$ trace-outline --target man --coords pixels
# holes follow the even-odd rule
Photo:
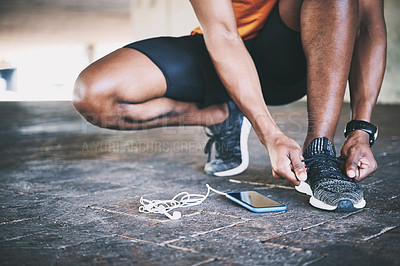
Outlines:
[[[251,123],[258,137],[269,153],[273,176],[288,179],[300,191],[312,195],[310,202],[315,207],[327,210],[351,211],[366,206],[362,191],[357,182],[373,173],[377,166],[370,147],[375,139],[376,127],[370,123],[372,111],[381,87],[386,61],[386,31],[383,13],[383,0],[206,0],[190,0],[203,30],[196,29],[193,35],[180,38],[158,38],[141,41],[126,46],[95,62],[82,72],[77,80],[73,99],[76,109],[95,125],[116,129],[138,129],[169,125],[201,125],[209,127],[210,140],[205,148],[208,154],[214,141],[216,145],[215,158],[206,164],[205,170],[208,174],[226,176],[243,172],[248,165],[247,138]],[[307,96],[309,124],[303,152],[296,142],[282,133],[268,111],[267,104],[284,104],[301,98],[306,92]],[[347,138],[340,151],[344,164],[344,173],[340,169],[341,161],[336,158],[333,142],[347,81],[350,85],[352,119],[347,128]]]

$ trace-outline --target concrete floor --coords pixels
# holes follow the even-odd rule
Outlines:
[[[266,151],[252,132],[250,139],[250,168],[242,174],[229,178],[210,177],[201,172],[206,159],[202,150],[207,139],[200,127],[174,127],[132,132],[119,132],[95,128],[81,119],[69,102],[42,102],[30,103],[10,102],[0,104],[0,264],[19,265],[80,264],[203,265],[400,265],[400,259],[400,191],[400,125],[398,121],[400,106],[377,106],[373,120],[380,128],[380,136],[373,150],[380,168],[374,176],[361,182],[367,203],[366,209],[351,213],[334,213],[317,210],[308,204],[308,197],[296,192],[287,181],[273,179]],[[288,205],[287,212],[259,214],[250,212],[213,193],[202,205],[182,210],[183,218],[174,222],[159,214],[143,214],[138,212],[139,198],[143,196],[149,199],[169,199],[179,192],[206,193],[206,183],[223,192],[233,191],[256,190]],[[288,106],[271,108],[273,116],[284,131],[301,143],[306,132],[306,111],[304,103],[296,103]],[[348,119],[349,105],[344,105],[336,142],[337,147],[343,142],[342,128]]]

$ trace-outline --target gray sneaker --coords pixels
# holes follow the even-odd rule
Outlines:
[[[304,193],[310,196],[310,204],[317,208],[332,211],[353,211],[365,207],[366,203],[363,197],[363,192],[360,186],[352,179],[343,174],[339,167],[339,165],[342,161],[335,157],[333,146],[328,138],[315,138],[307,148],[303,155],[305,159],[308,177],[306,181],[295,187],[297,191]]]
[[[207,136],[210,137],[204,149],[205,153],[208,154],[208,160],[203,170],[209,175],[222,176],[230,176],[239,174],[246,170],[249,164],[248,141],[248,137],[251,129],[251,125],[250,123],[233,101],[228,102],[229,116],[224,122],[208,127],[209,133],[206,131]],[[211,152],[213,144],[215,144],[215,154],[213,159],[211,161]]]

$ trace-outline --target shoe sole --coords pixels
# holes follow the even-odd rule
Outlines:
[[[238,166],[232,169],[227,170],[219,172],[215,172],[211,174],[219,177],[223,177],[236,175],[241,173],[246,170],[249,164],[248,142],[248,138],[251,130],[251,124],[247,118],[243,116],[243,123],[241,128],[240,143],[241,153],[241,157],[242,163]]]
[[[330,211],[337,211],[348,212],[353,211],[364,208],[366,206],[366,202],[363,197],[359,202],[355,204],[350,200],[341,200],[336,206],[327,204],[317,199],[312,195],[312,191],[309,185],[305,182],[301,182],[299,186],[295,186],[295,188],[298,192],[306,194],[309,196],[311,196],[309,202],[311,205],[317,208]]]

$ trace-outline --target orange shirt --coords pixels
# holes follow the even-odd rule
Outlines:
[[[239,35],[245,40],[250,39],[256,37],[263,27],[266,21],[273,9],[278,0],[232,0],[232,3],[236,19]],[[192,34],[198,33],[202,33],[200,27],[198,27],[192,31]]]

